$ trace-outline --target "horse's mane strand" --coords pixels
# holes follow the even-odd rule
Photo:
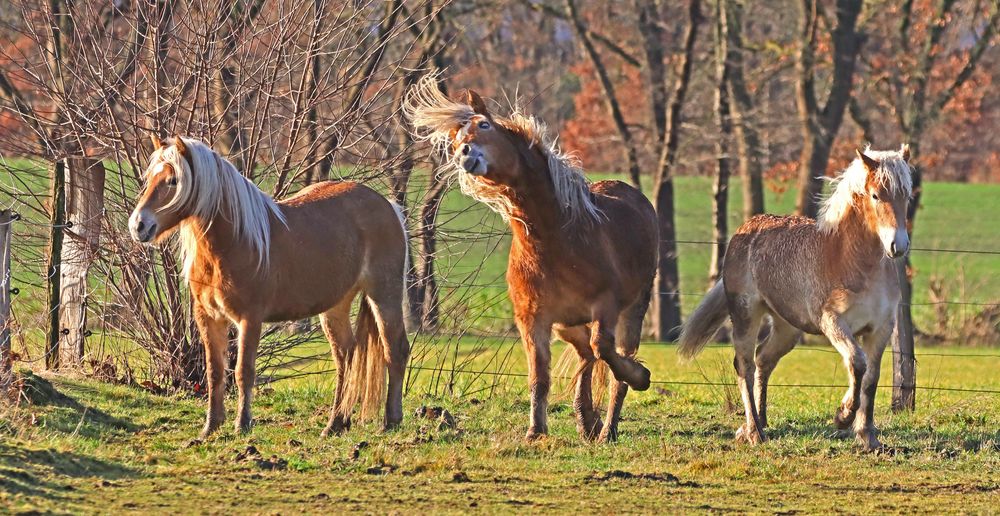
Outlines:
[[[414,126],[414,135],[416,139],[429,142],[442,159],[441,173],[449,178],[457,180],[463,193],[487,205],[508,222],[513,218],[514,205],[511,199],[502,188],[492,187],[474,178],[462,169],[460,156],[450,150],[452,132],[466,125],[476,114],[471,106],[448,99],[438,87],[438,74],[429,74],[421,79],[409,91],[403,105],[404,114]],[[525,139],[530,147],[538,145],[546,158],[557,202],[568,224],[598,222],[604,215],[593,202],[588,182],[583,173],[578,160],[573,156],[561,152],[555,139],[548,139],[545,125],[536,118],[525,114],[515,104],[510,115],[494,121],[509,131]]]
[[[194,169],[176,147],[172,145],[155,152],[150,161],[150,171],[157,163],[166,162],[173,167],[177,180],[177,190],[173,199],[166,205],[164,209],[185,207],[191,212],[191,219],[199,220],[200,225],[186,220],[180,227],[180,250],[182,258],[184,276],[188,279],[197,251],[197,244],[204,232],[219,215],[232,224],[235,237],[249,244],[257,257],[259,269],[268,266],[271,235],[271,216],[283,224],[287,223],[276,202],[240,173],[231,163],[201,141],[184,138],[183,142],[189,153]]]
[[[827,180],[831,182],[831,194],[821,202],[817,222],[818,229],[826,234],[835,232],[841,220],[855,201],[855,194],[865,194],[868,177],[868,171],[861,159],[857,157],[837,178]],[[866,146],[864,154],[878,162],[879,166],[875,172],[875,179],[879,185],[894,194],[902,192],[909,198],[912,194],[912,180],[910,167],[903,156],[905,150],[875,151]]]

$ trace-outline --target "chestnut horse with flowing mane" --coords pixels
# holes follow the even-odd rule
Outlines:
[[[841,428],[853,427],[859,444],[868,451],[881,448],[872,417],[883,352],[894,329],[900,296],[895,260],[905,254],[910,246],[904,218],[912,187],[908,147],[904,145],[899,151],[857,151],[857,158],[833,183],[832,194],[823,201],[818,220],[794,216],[758,215],[748,220],[734,233],[725,256],[722,276],[683,326],[678,352],[689,359],[699,353],[727,318],[732,318],[737,377],[745,409],[745,423],[737,430],[736,439],[759,444],[767,423],[767,382],[778,361],[795,346],[803,332],[824,335],[843,357],[850,385],[833,420]],[[772,319],[771,331],[763,342],[757,343],[758,330],[765,315]]]
[[[404,108],[419,137],[432,143],[445,160],[447,172],[456,176],[463,192],[488,205],[509,223],[513,236],[506,276],[515,319],[528,356],[531,405],[529,440],[547,434],[547,407],[550,384],[550,339],[553,333],[573,346],[579,355],[574,406],[580,437],[589,440],[611,441],[617,439],[617,424],[628,387],[644,391],[650,384],[650,372],[636,361],[642,322],[648,306],[657,258],[658,229],[654,211],[648,200],[633,187],[618,181],[602,181],[589,185],[576,162],[560,152],[540,122],[515,110],[509,117],[493,117],[480,96],[469,90],[463,103],[450,100],[439,90],[435,74],[420,80],[408,94]],[[594,408],[591,385],[597,358],[605,362],[615,377],[609,383],[609,403],[604,423]]]
[[[296,320],[319,314],[324,332],[331,344],[338,375],[334,405],[324,435],[349,429],[354,406],[360,402],[362,419],[376,413],[385,397],[384,426],[395,427],[402,419],[402,384],[409,352],[402,311],[404,271],[408,253],[406,235],[399,209],[368,187],[352,182],[321,182],[308,187],[292,197],[278,203],[255,186],[229,162],[201,141],[176,137],[167,146],[153,136],[154,151],[145,174],[146,185],[128,222],[133,239],[143,243],[160,242],[176,231],[179,236],[184,275],[191,289],[194,317],[205,347],[209,399],[206,422],[199,438],[205,438],[224,423],[225,369],[230,323],[238,327],[238,355],[235,376],[240,398],[236,431],[249,431],[257,349],[263,323]],[[351,328],[350,314],[352,302],[359,293],[363,295],[355,329]]]

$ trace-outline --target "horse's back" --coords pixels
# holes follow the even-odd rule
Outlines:
[[[809,333],[818,332],[806,310],[811,303],[803,303],[803,296],[812,296],[817,290],[815,269],[820,249],[820,238],[814,219],[798,216],[781,216],[765,214],[751,217],[736,230],[728,246],[723,266],[723,280],[728,295],[763,300],[772,310],[795,326]]]

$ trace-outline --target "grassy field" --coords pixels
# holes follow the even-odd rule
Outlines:
[[[140,389],[61,377],[29,378],[35,403],[0,413],[0,512],[204,513],[239,512],[515,512],[758,512],[791,514],[797,512],[994,512],[1000,489],[1000,395],[921,389],[915,414],[893,414],[886,410],[889,388],[880,388],[876,418],[891,452],[877,455],[859,453],[850,437],[833,429],[830,419],[843,388],[777,387],[772,388],[770,440],[757,448],[733,443],[732,434],[741,417],[731,408],[732,392],[725,387],[659,383],[647,392],[628,394],[618,444],[597,446],[577,439],[570,401],[556,394],[550,410],[550,436],[536,443],[524,441],[528,404],[522,377],[458,382],[466,396],[441,398],[427,395],[430,374],[412,370],[402,429],[382,434],[373,424],[358,424],[347,436],[320,439],[332,392],[331,375],[309,377],[259,389],[255,410],[257,425],[250,435],[237,435],[228,427],[203,444],[187,447],[200,427],[204,401],[188,397],[155,395]],[[936,347],[936,354],[918,357],[924,386],[1000,388],[995,372],[1000,359],[985,352]],[[711,347],[695,364],[679,365],[670,347],[646,344],[640,354],[660,382],[731,381],[731,350]],[[773,384],[845,384],[838,357],[824,349],[806,348],[790,354],[775,373]],[[455,427],[413,415],[421,406],[442,406],[455,417]],[[523,360],[516,356],[511,374],[523,372]],[[973,356],[941,357],[954,351]],[[473,356],[468,370],[479,365]]]

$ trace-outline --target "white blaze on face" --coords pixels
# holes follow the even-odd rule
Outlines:
[[[485,149],[475,143],[470,142],[459,145],[454,154],[454,158],[461,166],[465,172],[474,175],[481,176],[486,174],[489,162]],[[456,135],[456,140],[461,141],[465,140],[472,122],[471,120],[461,128]]]
[[[908,251],[909,245],[909,239],[905,227],[880,226],[878,231],[880,239],[882,243],[887,256],[895,258],[903,255]]]
[[[137,206],[129,217],[128,226],[130,233],[134,240],[141,242],[149,242],[155,234],[156,226],[156,222],[155,218],[149,209],[144,207]],[[157,175],[163,172],[165,164],[161,162],[154,166],[148,174],[147,182]]]

